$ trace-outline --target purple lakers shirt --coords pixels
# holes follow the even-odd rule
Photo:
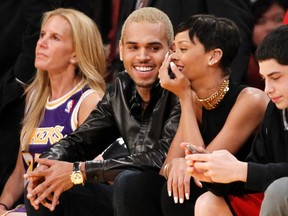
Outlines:
[[[39,156],[43,152],[49,149],[51,145],[58,141],[73,131],[78,127],[78,114],[79,108],[83,99],[91,93],[95,91],[87,87],[86,81],[82,81],[70,91],[59,99],[52,101],[47,100],[46,107],[43,120],[35,131],[30,143],[28,152],[22,152],[25,167],[27,172],[34,170],[34,158]]]

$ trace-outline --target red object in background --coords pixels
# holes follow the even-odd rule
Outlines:
[[[120,11],[121,0],[113,0],[112,3],[112,16],[111,21],[112,19],[112,24],[111,29],[108,35],[108,39],[110,40],[110,50],[108,58],[109,63],[111,63],[113,60],[114,59],[116,46],[118,46],[118,42],[116,40],[118,24],[118,20]]]
[[[235,196],[229,196],[228,198],[233,209],[237,216],[247,216],[245,215],[254,216],[259,216],[260,208],[264,197],[264,193],[257,193],[253,194],[246,194],[244,195],[239,197]]]
[[[288,11],[287,9],[283,22],[283,24],[288,24]]]

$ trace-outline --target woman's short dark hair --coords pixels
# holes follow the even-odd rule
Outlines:
[[[175,35],[178,33],[188,30],[190,39],[193,44],[195,36],[199,40],[204,47],[206,52],[210,51],[217,48],[222,49],[223,55],[220,61],[220,66],[224,71],[228,73],[232,62],[236,55],[241,44],[241,40],[239,31],[235,23],[227,18],[217,17],[213,15],[208,15],[201,14],[197,15],[193,15],[185,21],[179,24],[179,26],[177,27]]]

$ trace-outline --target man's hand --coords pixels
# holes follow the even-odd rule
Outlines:
[[[35,161],[41,164],[37,169],[30,173],[25,174],[23,178],[29,179],[29,183],[27,189],[27,193],[28,191],[27,197],[30,201],[32,206],[38,210],[40,202],[44,206],[48,208],[53,211],[58,203],[59,198],[61,193],[71,188],[73,184],[70,179],[70,176],[73,170],[73,163],[66,162],[47,159],[36,158]],[[48,200],[51,201],[53,202],[48,202]]]
[[[185,157],[187,166],[188,166],[187,171],[190,175],[200,180],[201,181],[223,183],[228,183],[236,181],[241,181],[245,182],[247,177],[247,163],[236,160],[238,159],[226,150],[218,150],[208,154],[190,154]]]

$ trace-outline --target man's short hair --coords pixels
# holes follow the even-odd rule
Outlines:
[[[256,60],[260,62],[263,61],[271,59],[275,59],[279,64],[284,65],[288,65],[288,25],[284,25],[277,28],[268,34],[257,48],[255,56],[256,56]]]
[[[123,25],[121,33],[121,37],[120,40],[122,40],[127,24],[133,22],[139,22],[146,21],[150,23],[162,23],[165,25],[168,44],[169,46],[172,45],[174,39],[174,35],[173,26],[170,19],[169,18],[165,13],[160,10],[156,8],[150,7],[145,7],[134,11],[128,16]]]

